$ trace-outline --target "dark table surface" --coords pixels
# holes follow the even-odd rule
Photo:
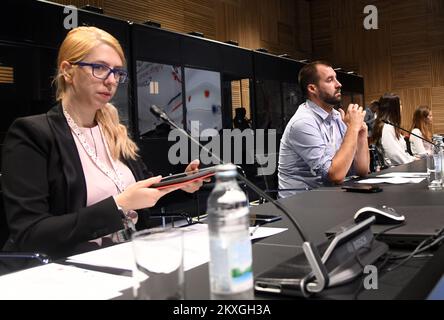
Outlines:
[[[291,215],[296,218],[311,242],[319,244],[327,240],[325,233],[326,230],[352,218],[355,212],[362,207],[369,205],[386,205],[395,208],[400,207],[421,212],[432,207],[435,211],[441,208],[444,215],[444,191],[430,191],[427,187],[427,180],[420,183],[396,185],[382,184],[383,192],[366,194],[346,192],[339,187],[322,188],[279,200],[289,210]],[[348,285],[325,290],[318,298],[333,299],[425,299],[444,272],[444,246],[436,248],[421,258],[411,259],[400,267],[390,272],[384,272],[385,268],[380,271],[378,290],[362,290],[362,279],[358,279]],[[287,227],[287,231],[254,243],[253,248],[253,268],[255,276],[302,252],[301,245],[301,238],[287,217],[283,216],[283,220],[267,225],[273,227]],[[204,265],[186,272],[186,293],[187,299],[209,299],[208,266]],[[414,172],[426,172],[426,166],[423,159],[412,163],[385,170],[384,173],[405,171]],[[252,213],[271,214],[283,215],[272,204],[268,203],[250,209]],[[256,293],[256,299],[282,299],[286,297]],[[390,248],[393,253],[403,253],[410,252],[412,248]],[[348,185],[355,182],[349,180]]]
[[[441,210],[444,215],[444,191],[430,191],[427,187],[427,181],[416,184],[408,184],[398,185],[382,184],[383,192],[364,194],[347,192],[338,187],[322,188],[298,194],[288,198],[278,200],[289,209],[291,216],[296,219],[309,239],[314,244],[319,245],[327,240],[325,232],[329,229],[345,221],[350,220],[358,209],[368,205],[386,205],[395,208],[406,208],[410,211],[421,212]],[[386,272],[387,265],[378,270],[378,290],[363,290],[361,277],[349,284],[334,288],[327,289],[312,298],[332,299],[425,299],[444,273],[444,246],[439,246],[428,252],[421,258],[413,258],[392,272]],[[266,225],[270,227],[284,227],[289,229],[279,234],[254,242],[253,247],[253,269],[255,276],[297,255],[302,253],[302,240],[298,233],[287,218],[271,202],[262,205],[251,207],[251,214],[270,214],[282,216],[282,220]],[[185,273],[185,282],[186,300],[210,299],[209,287],[208,264],[204,264]],[[396,167],[384,171],[384,173],[405,171],[414,172],[426,172],[425,161],[420,160],[409,164]],[[259,300],[266,299],[285,299],[289,297],[258,293],[254,297]],[[409,253],[412,248],[390,248],[392,253]],[[127,289],[119,299],[132,299],[132,289]],[[356,181],[349,181],[345,184],[352,184]]]

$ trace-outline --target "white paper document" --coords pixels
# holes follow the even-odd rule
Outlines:
[[[89,252],[73,256],[67,260],[70,261],[98,266],[112,267],[121,269],[132,270],[135,266],[131,242],[117,245],[99,250]],[[180,229],[184,231],[184,267],[185,271],[192,269],[209,261],[209,243],[208,228],[207,224],[195,224]],[[255,239],[267,237],[288,230],[285,228],[279,228],[261,227],[257,228],[251,227],[249,232],[253,232],[251,239]]]
[[[393,172],[391,173],[387,173],[380,175],[376,176],[379,178],[426,178],[428,177],[428,173],[426,172]]]
[[[6,275],[0,277],[0,300],[36,300],[105,300],[120,296],[122,290],[132,287],[133,281],[132,277],[114,275],[101,272],[87,270],[71,266],[53,263],[25,270]]]
[[[128,270],[133,270],[135,267],[134,255],[131,241],[126,243],[125,243],[106,248],[77,255],[70,257],[68,261],[98,266],[102,266],[111,267]],[[196,224],[181,228],[184,233],[184,270],[186,271],[205,263],[209,261],[209,247],[208,228],[206,224]]]
[[[358,181],[358,183],[365,184],[377,184],[382,183],[397,184],[418,183],[422,182],[425,178],[419,177],[414,178],[400,177],[392,177],[390,178],[374,178],[366,179]]]
[[[133,287],[133,279],[129,276],[116,275],[103,272],[82,269],[81,264],[93,266],[116,268],[132,271],[135,267],[132,244],[131,242],[121,244],[73,256],[67,259],[68,263],[77,263],[79,267],[54,263],[29,269],[6,275],[0,277],[0,299],[24,299],[59,300],[64,299],[75,300],[79,299],[86,300],[92,299],[97,300],[103,300],[121,296],[121,291]],[[204,224],[197,224],[181,228],[184,232],[184,269],[189,270],[209,261],[209,245],[208,226]],[[251,239],[267,237],[287,230],[286,228],[250,227]]]

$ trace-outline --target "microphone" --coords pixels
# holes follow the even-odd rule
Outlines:
[[[412,132],[401,127],[389,121],[385,120],[380,120],[384,123],[392,126],[410,134],[434,146],[436,146],[436,144],[431,141],[413,133]]]
[[[302,294],[307,297],[312,294],[322,292],[325,288],[329,286],[329,274],[325,265],[326,253],[324,253],[324,257],[321,259],[317,246],[313,246],[299,224],[289,213],[290,211],[282,204],[276,201],[258,187],[245,176],[241,175],[237,175],[241,180],[256,193],[271,203],[288,218],[299,234],[303,242],[302,247],[306,258],[311,268],[311,273],[307,275],[300,281],[299,288]],[[163,110],[152,104],[151,111],[152,113],[175,128],[217,160],[219,164],[225,164],[225,162],[209,150],[191,135],[179,126],[167,116]],[[367,227],[374,221],[373,217],[354,227],[353,230],[355,235],[361,229],[360,226]],[[336,248],[337,250],[337,243],[335,243],[327,249],[330,249],[330,252],[326,252],[329,256],[333,255],[332,251]],[[341,241],[339,242],[343,243],[346,241]]]
[[[167,114],[160,108],[155,105],[152,105],[150,109],[153,114],[157,117],[162,119],[162,120],[166,121],[176,127],[175,123],[171,120]]]

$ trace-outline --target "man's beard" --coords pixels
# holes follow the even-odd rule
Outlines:
[[[339,91],[334,93],[334,95],[330,95],[326,93],[322,92],[320,92],[319,98],[325,103],[329,105],[336,106],[340,105],[341,101],[341,95],[340,97],[336,97],[336,94],[341,92]]]

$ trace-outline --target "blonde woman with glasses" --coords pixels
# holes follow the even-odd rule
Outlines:
[[[112,35],[96,27],[78,27],[68,33],[59,50],[55,80],[57,104],[45,114],[17,119],[11,126],[6,137],[3,149],[2,186],[10,236],[3,249],[7,251],[39,251],[55,257],[65,256],[98,248],[128,239],[132,230],[147,228],[146,214],[143,209],[154,206],[161,197],[177,188],[158,190],[149,186],[160,181],[160,176],[152,177],[138,155],[138,147],[129,137],[125,126],[120,123],[117,110],[110,102],[116,92],[118,85],[127,79],[126,63],[122,47]],[[192,193],[200,188],[202,181],[198,181],[181,188]],[[200,161],[196,160],[188,165],[186,172],[197,170]]]

